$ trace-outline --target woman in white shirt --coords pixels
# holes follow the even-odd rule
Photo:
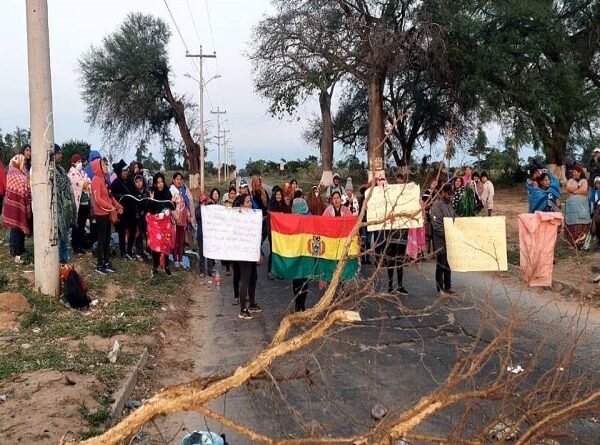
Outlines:
[[[483,204],[483,208],[487,210],[488,216],[492,216],[493,206],[494,191],[494,187],[488,176],[486,172],[481,172],[482,191],[480,197]]]

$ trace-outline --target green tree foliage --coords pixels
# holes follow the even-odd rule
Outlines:
[[[61,147],[63,154],[63,159],[62,164],[63,168],[67,171],[71,168],[71,159],[72,155],[76,154],[80,155],[83,161],[85,161],[88,159],[91,149],[91,145],[85,141],[81,140],[71,139],[64,142]]]
[[[161,168],[162,164],[158,160],[154,159],[153,154],[150,152],[147,157],[145,157],[143,161],[141,161],[144,167],[145,168],[149,170],[150,172],[155,173],[161,170]]]
[[[193,173],[198,172],[199,154],[199,147],[192,138],[186,119],[183,99],[172,92],[169,77],[170,70],[168,62],[167,48],[171,33],[165,23],[159,18],[139,13],[131,13],[115,32],[104,38],[100,46],[93,46],[79,60],[79,70],[81,77],[83,99],[86,104],[87,121],[102,130],[108,138],[123,146],[129,145],[130,139],[147,138],[157,135],[164,138],[169,136],[172,122],[177,125],[190,159],[190,167]]]
[[[318,93],[320,108],[319,137],[310,140],[318,143],[323,161],[323,170],[331,172],[333,163],[333,125],[331,113],[331,101],[335,86],[342,74],[337,66],[306,47],[304,43],[305,39],[304,30],[306,16],[298,9],[282,5],[274,16],[264,18],[254,29],[254,45],[250,57],[253,62],[255,76],[254,81],[257,92],[270,101],[269,111],[273,115],[293,114],[299,105],[309,96]],[[321,20],[333,22],[325,26],[333,26],[337,23],[338,15],[324,15]],[[316,4],[308,9],[319,9]]]
[[[450,56],[454,63],[456,71],[462,73],[461,89],[474,91],[483,99],[491,115],[495,115],[516,138],[543,148],[548,163],[563,165],[568,141],[574,138],[597,138],[600,98],[599,56],[600,52],[600,2],[596,0],[568,0],[551,2],[544,0],[496,0],[483,2],[476,0],[429,1],[434,20],[446,30]]]
[[[23,129],[17,126],[15,131],[3,134],[0,129],[0,161],[6,166],[7,164],[14,155],[20,153],[25,145],[30,144],[30,129]]]
[[[468,150],[468,154],[473,157],[477,159],[478,164],[481,165],[482,161],[489,153],[490,149],[487,145],[488,142],[487,137],[485,132],[480,125],[477,130],[477,134],[474,141],[473,146]]]

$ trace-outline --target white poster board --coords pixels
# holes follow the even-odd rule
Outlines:
[[[461,272],[488,271],[507,271],[508,267],[507,258],[506,223],[504,215],[493,217],[480,217],[444,218],[444,227],[448,262],[452,271]]]
[[[404,184],[394,184],[383,187],[377,186],[364,192],[366,197],[373,191],[367,204],[367,222],[371,223],[375,221],[380,221],[392,215],[398,216],[388,219],[385,223],[371,224],[368,225],[368,231],[372,231],[396,229],[406,229],[423,227],[422,209],[420,203],[421,194],[419,185],[411,182]]]
[[[240,208],[229,208],[218,205],[201,206],[203,245],[203,255],[207,258],[216,260],[239,261],[259,261],[260,253],[263,215],[260,210]]]

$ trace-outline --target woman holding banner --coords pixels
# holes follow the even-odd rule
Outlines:
[[[331,195],[331,204],[327,207],[323,213],[323,216],[338,217],[353,216],[349,208],[342,205],[341,193],[337,190],[334,190]]]
[[[242,261],[238,261],[234,263],[239,271],[239,296],[240,312],[237,318],[249,320],[253,318],[252,313],[262,312],[261,308],[255,301],[255,293],[257,277],[257,262]],[[252,196],[246,194],[241,204],[242,208],[251,210],[253,207]],[[248,301],[249,299],[249,304],[247,307]]]
[[[283,191],[278,185],[273,187],[271,200],[269,204],[269,215],[273,212],[286,213],[290,213],[290,207],[285,203]],[[271,280],[275,279],[275,277],[272,273],[272,240],[270,226],[270,222],[268,221],[266,226],[268,233],[269,248],[268,271],[268,279]]]

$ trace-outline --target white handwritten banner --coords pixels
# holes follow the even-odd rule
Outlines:
[[[384,187],[378,186],[374,187],[370,198],[367,205],[367,222],[371,223],[375,221],[380,221],[391,216],[393,216],[384,223],[374,224],[368,224],[368,231],[373,231],[395,229],[405,229],[423,227],[423,221],[420,200],[420,188],[417,184],[412,183],[388,185]],[[370,189],[365,192],[367,197],[371,193]]]
[[[452,271],[461,272],[484,271],[504,271],[508,270],[507,259],[506,224],[504,215],[494,217],[482,217],[444,218],[444,227],[448,262]]]
[[[201,206],[202,218],[203,253],[206,258],[218,260],[247,261],[259,261],[260,253],[262,226],[262,211],[240,208],[229,208],[218,205]]]

